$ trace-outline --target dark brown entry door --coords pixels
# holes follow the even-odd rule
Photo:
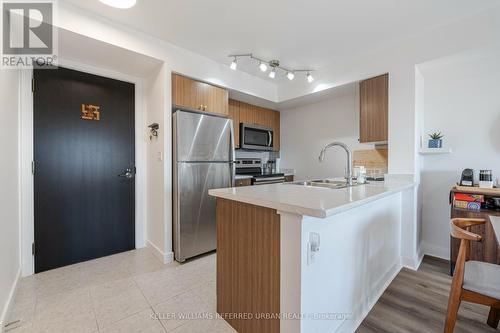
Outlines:
[[[135,249],[135,126],[134,122],[135,100],[135,86],[132,84],[68,69],[34,70],[34,151],[35,173],[34,177],[35,251],[35,273],[129,250]]]

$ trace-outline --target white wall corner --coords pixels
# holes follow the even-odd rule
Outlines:
[[[448,260],[450,260],[450,248],[448,247],[444,247],[439,245],[431,244],[427,242],[423,241],[422,244],[422,250],[423,254],[443,259]]]
[[[7,321],[8,319],[14,303],[15,296],[17,292],[18,287],[21,276],[21,269],[19,269],[16,277],[11,287],[7,301],[2,310],[0,320],[0,332],[4,333],[5,329],[5,325],[9,324]]]
[[[296,244],[302,244],[302,216],[279,211],[280,219],[281,260],[280,269],[280,275],[281,279],[280,284],[280,308],[282,313],[301,314],[301,308],[302,278],[301,271],[302,261],[305,259],[302,254],[302,248]],[[301,323],[297,320],[280,320],[280,332],[285,333],[300,333],[301,329]]]
[[[367,296],[369,300],[368,306],[362,307],[361,304],[357,306],[355,310],[351,314],[349,319],[344,321],[341,325],[335,332],[355,332],[369,313],[392,282],[397,276],[401,270],[402,266],[400,262],[395,262],[391,269],[379,280],[379,282]]]
[[[401,257],[401,265],[406,268],[413,270],[418,270],[423,260],[424,254],[423,252],[419,251],[419,252],[416,256],[412,257]]]
[[[145,242],[147,243],[147,247],[152,251],[153,255],[159,259],[163,264],[167,264],[173,262],[174,260],[174,253],[170,251],[171,252],[165,252],[161,251],[155,244],[148,240]]]

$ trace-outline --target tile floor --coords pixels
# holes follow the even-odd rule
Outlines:
[[[164,265],[147,249],[140,249],[45,272],[21,279],[8,322],[20,320],[6,328],[7,333],[31,332],[73,332],[77,333],[110,332],[165,332],[184,333],[211,332],[229,333],[236,332],[222,319],[214,319],[216,308],[215,277],[215,255],[208,255],[182,264],[174,263]]]

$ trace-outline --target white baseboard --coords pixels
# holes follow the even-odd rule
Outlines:
[[[426,242],[422,242],[422,252],[427,255],[447,260],[450,260],[450,251],[449,247],[435,246],[437,245],[430,244]]]
[[[8,316],[12,308],[19,283],[21,276],[21,269],[19,269],[19,270],[10,291],[9,296],[6,303],[3,308],[2,311],[0,319],[0,332],[4,333],[4,328],[7,323]]]
[[[361,304],[357,306],[352,313],[350,318],[342,323],[335,331],[337,333],[343,332],[348,333],[355,332],[361,324],[376,303],[395,278],[399,273],[402,268],[399,259],[391,268],[379,281],[376,285],[371,292],[369,299],[368,304]]]
[[[147,247],[151,249],[154,255],[161,261],[165,264],[166,264],[170,263],[174,261],[174,256],[173,252],[170,252],[166,253],[162,251],[154,244],[148,240],[146,240],[147,246]]]
[[[407,257],[401,257],[401,265],[406,268],[413,270],[418,270],[422,262],[424,255],[424,251],[420,250],[415,257],[411,258]]]

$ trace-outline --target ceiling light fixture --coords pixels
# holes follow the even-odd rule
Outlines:
[[[266,63],[262,62],[260,62],[259,67],[262,72],[266,72],[267,71],[267,67]]]
[[[314,79],[310,72],[308,72],[306,78],[307,76],[307,80],[310,84],[311,83],[315,80]]]
[[[234,59],[231,64],[230,67],[232,70],[236,70],[237,68],[237,59],[235,56]]]
[[[132,8],[136,4],[136,0],[98,0],[101,2],[107,5],[115,8],[124,9]]]
[[[277,72],[282,71],[290,81],[294,80],[296,73],[306,73],[307,82],[311,83],[315,80],[310,73],[314,71],[310,69],[294,69],[288,68],[281,66],[279,60],[273,60],[267,61],[263,59],[257,57],[250,53],[246,54],[237,54],[229,55],[233,60],[230,66],[231,70],[236,70],[237,66],[237,60],[240,58],[249,58],[252,60],[256,61],[261,72],[266,72],[270,66],[271,70],[268,75],[270,78],[274,79]],[[111,1],[107,0],[105,1]]]

